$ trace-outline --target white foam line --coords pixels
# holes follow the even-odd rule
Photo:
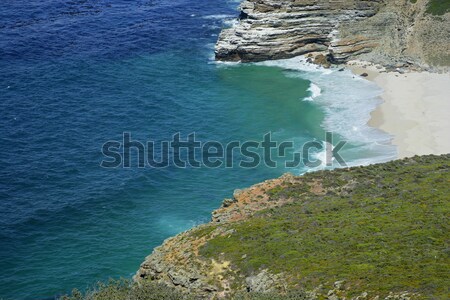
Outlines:
[[[311,92],[310,93],[310,96],[305,98],[304,101],[314,101],[314,99],[320,96],[321,96],[322,92],[320,87],[315,84],[311,82],[310,86],[307,91]]]
[[[232,15],[218,14],[216,15],[211,15],[203,16],[202,19],[209,19],[220,20],[233,18],[236,19],[236,16]]]
[[[260,65],[280,67],[289,71],[297,71],[287,73],[286,76],[298,77],[312,81],[309,88],[310,96],[305,99],[311,101],[321,106],[325,113],[325,119],[321,125],[326,130],[338,134],[354,145],[358,145],[358,149],[349,151],[354,151],[352,160],[348,165],[363,165],[391,160],[397,157],[396,147],[391,145],[391,136],[377,129],[371,127],[367,124],[370,119],[370,114],[381,101],[382,89],[372,82],[363,79],[347,70],[340,72],[336,68],[328,69],[306,62],[306,58],[302,56],[294,58],[282,60],[261,62]],[[371,153],[372,157],[362,157],[364,152]]]
[[[279,67],[286,70],[286,76],[302,78],[311,81],[309,89],[310,96],[305,99],[313,102],[321,107],[325,114],[325,119],[321,125],[325,130],[339,135],[345,140],[357,148],[343,149],[347,156],[349,166],[369,164],[388,161],[397,158],[397,148],[391,144],[391,136],[367,124],[370,119],[370,114],[380,102],[383,90],[374,83],[356,76],[348,70],[340,71],[336,68],[327,69],[307,62],[304,56],[281,60],[267,61],[255,63],[257,65]],[[240,62],[215,62],[220,66],[236,66]]]

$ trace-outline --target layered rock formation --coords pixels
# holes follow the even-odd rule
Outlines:
[[[328,57],[331,63],[341,63],[354,58],[362,58],[384,64],[394,61],[426,62],[431,64],[450,65],[450,16],[435,17],[426,13],[427,0],[398,0],[392,1],[372,0],[244,0],[240,7],[239,21],[234,27],[223,30],[216,45],[215,54],[217,60],[244,62],[288,58],[308,53],[320,53]]]

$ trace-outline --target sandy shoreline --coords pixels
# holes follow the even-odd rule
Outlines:
[[[363,73],[367,73],[367,79],[376,83],[385,90],[382,96],[383,102],[371,115],[370,126],[378,128],[392,135],[392,143],[398,147],[398,158],[402,158],[417,155],[450,153],[450,73],[443,74],[424,72],[409,72],[402,74],[395,72],[383,72],[383,69],[363,62],[349,62],[348,67],[355,74],[359,76]]]

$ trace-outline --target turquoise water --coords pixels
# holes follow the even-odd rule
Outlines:
[[[293,140],[298,145],[311,140],[323,141],[325,130],[334,130],[338,138],[351,140],[343,154],[350,163],[358,164],[390,159],[394,150],[385,143],[390,137],[365,126],[371,108],[375,107],[379,90],[370,83],[354,78],[346,72],[316,70],[296,60],[252,65],[216,64],[212,59],[213,45],[221,28],[236,15],[236,2],[213,0],[203,3],[188,0],[164,1],[47,1],[28,1],[25,6],[17,1],[6,1],[0,10],[0,102],[2,117],[0,121],[0,144],[2,148],[0,180],[0,299],[40,299],[64,293],[75,287],[82,288],[109,277],[132,276],[146,256],[167,237],[209,220],[211,211],[219,206],[223,198],[231,196],[234,189],[242,188],[289,171],[300,175],[307,169],[268,168],[262,165],[255,169],[191,168],[140,169],[136,167],[109,169],[100,168],[102,144],[109,140],[121,140],[123,132],[132,132],[133,139],[144,141],[168,140],[178,131],[184,138],[194,131],[202,141],[262,140],[264,133],[271,132],[277,141]],[[320,87],[320,94],[312,88],[313,83]]]

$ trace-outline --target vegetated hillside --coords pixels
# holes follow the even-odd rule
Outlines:
[[[297,177],[288,175],[256,185],[246,190],[235,192],[234,198],[225,200],[223,207],[213,213],[213,222],[188,231],[168,240],[145,260],[136,276],[139,281],[154,280],[203,297],[232,295],[238,291],[266,292],[270,291],[281,292],[298,289],[314,291],[311,298],[329,295],[350,298],[365,295],[370,298],[378,296],[385,298],[391,293],[398,295],[407,291],[411,297],[448,299],[450,255],[449,239],[450,193],[449,155],[416,157],[377,165],[311,173]]]
[[[428,5],[427,3],[427,8],[426,12],[435,15],[443,15],[446,13],[450,12],[450,1],[446,0],[429,0]],[[411,0],[414,4],[418,0]]]
[[[445,155],[416,157],[377,165],[311,173],[302,176],[285,175],[236,192],[233,199],[225,199],[221,208],[215,211],[211,222],[192,229],[167,240],[146,259],[135,277],[137,284],[127,281],[115,282],[102,286],[84,296],[79,293],[69,299],[115,300],[122,299],[213,299],[224,297],[230,299],[397,299],[449,299],[450,273],[449,221],[450,213],[450,154]]]

